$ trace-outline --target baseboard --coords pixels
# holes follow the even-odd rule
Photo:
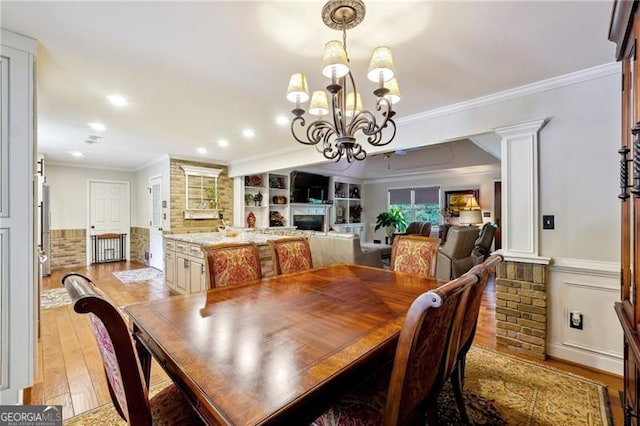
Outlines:
[[[599,370],[622,376],[623,372],[623,359],[619,358],[614,358],[594,352],[588,352],[556,344],[548,344],[547,349],[548,355],[555,358],[590,367]]]

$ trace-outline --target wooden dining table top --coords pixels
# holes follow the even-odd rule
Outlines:
[[[124,311],[129,315],[135,337],[161,364],[208,423],[241,425],[308,422],[319,414],[349,386],[392,357],[406,312],[417,296],[437,286],[436,280],[364,266],[339,264],[297,273],[271,277],[240,286],[226,287],[127,306]]]

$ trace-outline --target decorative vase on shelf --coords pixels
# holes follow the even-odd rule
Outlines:
[[[258,193],[254,196],[253,200],[255,204],[255,206],[261,206],[261,204],[263,197],[260,191],[258,191]]]
[[[253,212],[250,212],[248,216],[247,217],[247,223],[249,228],[255,228],[256,218]]]

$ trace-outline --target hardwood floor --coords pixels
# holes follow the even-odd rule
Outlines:
[[[57,404],[63,406],[63,415],[66,419],[110,402],[109,394],[99,352],[90,329],[88,317],[74,312],[69,304],[59,307],[42,310],[40,344],[38,350],[38,372],[33,386],[25,391],[25,404]],[[123,285],[111,272],[122,270],[144,268],[144,264],[136,262],[119,262],[115,263],[53,271],[51,276],[44,279],[43,290],[61,287],[61,279],[66,273],[77,272],[88,276],[120,306],[145,301],[167,297],[169,292],[162,279],[157,279]],[[623,425],[623,417],[618,392],[623,388],[621,377],[571,364],[564,361],[549,359],[544,364],[602,382],[607,385],[615,425]],[[496,350],[495,311],[495,282],[491,278],[484,294],[474,343]],[[161,368],[154,362],[151,372],[151,385],[169,379]]]

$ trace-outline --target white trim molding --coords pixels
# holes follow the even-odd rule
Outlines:
[[[540,263],[539,250],[539,174],[538,133],[550,119],[549,118],[538,120],[519,123],[494,129],[502,138],[501,144],[502,196],[503,217],[502,230],[503,252],[506,258],[512,257],[519,258],[526,262]]]
[[[550,356],[617,374],[622,374],[623,362],[622,331],[619,326],[613,307],[615,302],[619,299],[619,263],[586,259],[554,258],[553,264],[548,268],[547,298],[551,301],[548,306],[548,330],[547,351]],[[583,317],[583,329],[576,329],[569,327],[569,318],[572,311],[579,311]]]

